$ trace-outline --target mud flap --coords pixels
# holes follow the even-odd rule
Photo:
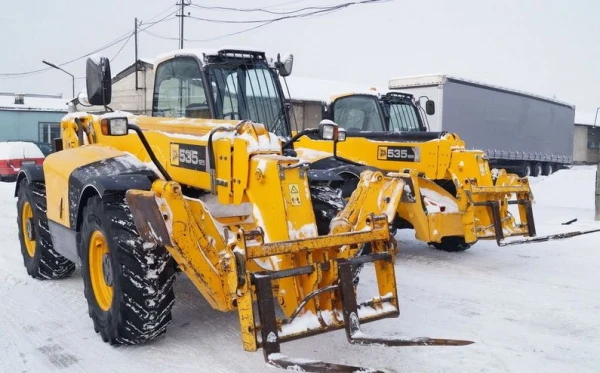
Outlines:
[[[147,242],[154,243],[159,246],[172,246],[170,234],[165,222],[165,218],[157,203],[155,193],[151,191],[135,190],[128,190],[126,193],[126,199],[131,211],[134,222],[142,239]]]

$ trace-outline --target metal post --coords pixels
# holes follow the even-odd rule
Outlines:
[[[600,169],[600,157],[596,166],[596,212],[595,219],[596,221],[600,221],[600,173],[598,173],[598,169]],[[600,111],[600,107],[599,106],[596,110],[596,116],[594,119],[594,132],[596,129],[596,122],[598,119],[598,111]]]
[[[138,77],[138,21],[136,17],[135,19],[134,29],[135,53],[135,62],[134,60],[135,66],[135,86],[136,92],[139,88]]]
[[[599,174],[598,170],[600,167],[600,161],[597,166],[596,175],[595,197],[595,221],[600,221],[600,172]]]

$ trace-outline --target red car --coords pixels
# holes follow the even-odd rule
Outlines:
[[[43,165],[42,164],[45,158],[44,154],[36,144],[32,142],[16,141],[8,141],[4,142],[0,142],[0,181],[14,181],[22,165],[33,164]]]

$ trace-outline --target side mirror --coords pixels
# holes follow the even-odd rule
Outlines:
[[[429,100],[429,98],[426,102],[426,111],[427,115],[431,115],[435,114],[435,104],[433,100]]]
[[[286,54],[283,61],[281,59],[280,55],[278,54],[277,58],[277,62],[276,66],[278,69],[280,76],[285,77],[291,75],[293,66],[293,54]]]
[[[90,105],[96,105],[107,106],[111,101],[111,93],[112,95],[110,61],[105,57],[97,57],[95,58],[91,57],[87,59],[86,70],[86,78],[87,98]]]
[[[101,118],[101,131],[103,135],[110,136],[123,136],[128,134],[128,121],[126,117],[112,117],[108,118]]]

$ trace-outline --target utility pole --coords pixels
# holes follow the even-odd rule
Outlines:
[[[135,19],[134,32],[135,52],[135,62],[134,60],[135,66],[135,87],[136,91],[139,90],[138,77],[138,21],[136,17]]]
[[[183,45],[184,37],[184,18],[186,17],[184,11],[185,13],[185,6],[191,5],[191,1],[186,3],[186,0],[181,0],[181,3],[179,3],[175,4],[181,6],[181,13],[176,16],[181,18],[180,19],[180,23],[179,44],[179,49],[183,49],[184,43]]]

